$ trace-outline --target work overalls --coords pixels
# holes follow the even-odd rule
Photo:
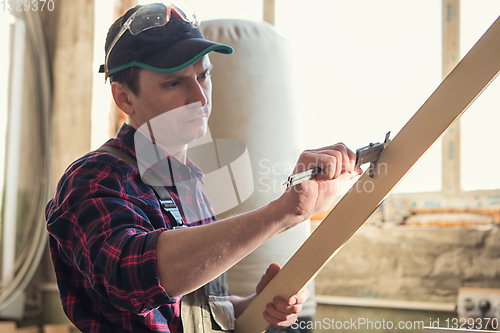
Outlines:
[[[185,333],[233,332],[234,328],[235,319],[234,316],[234,308],[229,299],[227,279],[226,273],[222,274],[202,287],[186,295],[181,298],[181,319]],[[163,210],[169,218],[174,228],[185,227],[183,220],[178,208],[167,189],[163,186],[151,186],[155,193]],[[106,146],[101,146],[96,152],[106,152],[111,154],[132,164],[137,167],[137,162],[121,151],[112,147]],[[149,184],[160,184],[154,178],[154,174],[150,173],[146,171],[143,176],[154,179]]]
[[[219,277],[197,290],[182,297],[181,302],[181,318],[185,333],[195,333],[222,332],[233,332],[234,328],[234,309],[232,304],[229,300],[226,272],[219,276]]]

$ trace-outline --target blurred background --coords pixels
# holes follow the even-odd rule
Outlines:
[[[389,0],[312,0],[305,2],[293,0],[191,0],[206,36],[235,45],[234,57],[249,66],[226,64],[213,55],[214,111],[210,126],[214,137],[231,137],[245,129],[243,138],[253,156],[255,194],[236,213],[257,207],[277,197],[301,150],[343,142],[353,149],[383,140],[388,130],[393,138],[500,14],[499,0],[424,0],[416,2]],[[0,105],[0,330],[22,328],[55,333],[57,329],[74,330],[62,312],[48,251],[43,210],[65,168],[75,159],[96,148],[115,135],[126,118],[112,101],[110,88],[98,70],[104,59],[104,42],[109,26],[131,6],[153,2],[128,0],[53,0],[49,1],[5,1],[0,4]],[[474,318],[490,319],[490,329],[497,329],[500,311],[500,173],[495,171],[500,161],[497,147],[500,119],[500,81],[496,79],[443,138],[434,145],[386,201],[314,280],[310,318],[366,318],[381,320],[424,322]],[[287,236],[260,252],[248,265],[287,260],[327,214],[317,215],[297,234]],[[219,129],[224,112],[232,111],[241,106],[248,117],[235,118],[233,132]],[[227,99],[225,85],[232,86],[231,75],[239,80],[234,101]],[[241,288],[241,273],[253,268],[236,267],[232,275],[234,288]],[[271,92],[268,98],[249,94],[260,86]],[[280,253],[279,246],[292,238],[294,246]],[[269,144],[263,147],[259,140],[263,134]],[[421,332],[413,326],[402,331]],[[315,332],[328,331],[320,324]],[[370,332],[388,332],[374,327]],[[246,80],[256,74],[259,80]]]

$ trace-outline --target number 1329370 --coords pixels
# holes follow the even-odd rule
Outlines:
[[[54,0],[4,0],[0,1],[0,9],[4,11],[14,12],[15,11],[45,11],[43,10],[53,11],[55,6]]]

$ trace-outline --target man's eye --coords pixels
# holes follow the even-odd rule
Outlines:
[[[201,78],[206,78],[210,76],[210,72],[208,71],[205,72],[200,75]]]
[[[178,81],[175,81],[165,84],[166,87],[176,87],[181,83]]]

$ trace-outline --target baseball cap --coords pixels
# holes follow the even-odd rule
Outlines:
[[[115,21],[108,31],[105,47],[106,55],[105,64],[100,66],[99,72],[111,75],[119,71],[135,66],[162,73],[172,73],[183,69],[193,64],[211,51],[230,55],[234,51],[230,46],[210,41],[205,39],[195,20],[190,20],[181,9],[172,5],[168,6],[162,3],[156,3],[147,5],[138,5],[130,9],[121,17]],[[157,23],[163,15],[163,23]],[[141,26],[138,30],[137,25]]]

